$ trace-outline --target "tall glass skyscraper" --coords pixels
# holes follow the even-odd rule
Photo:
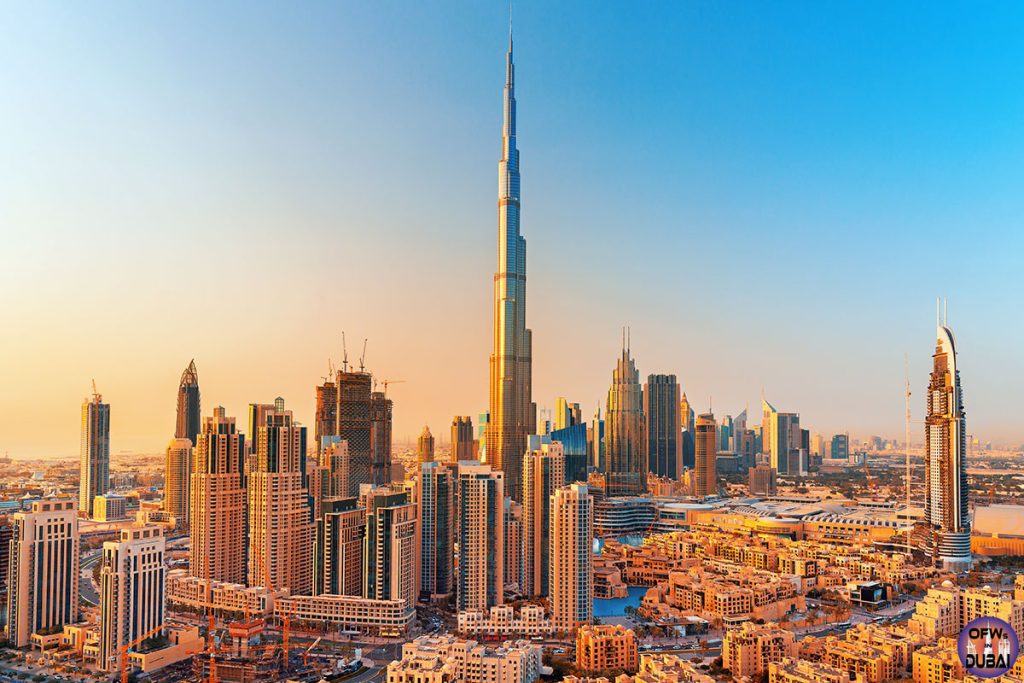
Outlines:
[[[201,427],[200,394],[197,369],[193,359],[183,372],[180,380],[177,398],[176,425],[174,437],[177,439],[188,438],[194,448]]]
[[[109,462],[110,458],[110,405],[102,402],[102,396],[95,392],[95,386],[91,400],[87,399],[82,403],[81,420],[80,476],[79,513],[91,518],[93,514],[93,503],[96,496],[107,492],[110,487]]]
[[[682,428],[680,424],[680,388],[675,375],[652,374],[648,376],[644,392],[644,412],[646,420],[646,427],[648,462],[648,470],[657,476],[678,479],[682,472]]]
[[[490,419],[486,434],[486,461],[504,472],[509,495],[519,502],[522,498],[522,463],[528,435],[534,433],[536,424],[536,407],[532,401],[531,375],[532,335],[526,327],[526,243],[520,232],[520,191],[519,154],[516,144],[516,110],[512,40],[510,31],[506,68],[502,157],[499,163],[498,230],[498,266],[494,278],[494,311],[493,352],[490,358]]]
[[[628,345],[624,343],[621,357],[617,362],[607,400],[606,425],[606,483],[605,492],[607,497],[618,496],[640,495],[646,491],[647,454],[647,442],[645,436],[645,421],[643,409],[643,393],[635,363],[630,354]]]
[[[954,571],[969,570],[971,563],[971,524],[969,515],[966,454],[967,438],[962,394],[953,332],[946,324],[939,324],[937,331],[937,341],[927,395],[925,475],[926,508],[925,517],[932,530],[933,558],[946,569]]]

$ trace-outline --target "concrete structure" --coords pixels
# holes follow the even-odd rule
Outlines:
[[[550,602],[554,629],[559,632],[571,633],[581,625],[590,623],[592,619],[592,580],[593,516],[593,501],[585,484],[573,484],[556,490],[550,499],[551,532],[549,549],[550,557]]]
[[[958,655],[956,638],[940,638],[937,644],[933,646],[923,647],[913,653],[913,683],[947,683],[964,680],[965,672]]]
[[[459,572],[457,586],[457,606],[459,610],[490,608],[503,602],[505,552],[504,513],[505,473],[475,462],[461,462],[459,466],[459,509],[460,539]]]
[[[375,392],[370,395],[370,425],[372,464],[371,469],[371,483],[376,486],[383,486],[392,482],[392,425],[393,401],[382,392]]]
[[[165,570],[164,563],[165,541],[161,528],[156,526],[134,526],[121,531],[119,540],[104,542],[100,578],[100,615],[97,665],[105,671],[120,670],[120,651],[122,647],[135,643],[138,639],[156,634],[151,632],[164,625],[165,595]]]
[[[32,502],[31,511],[18,512],[13,515],[13,537],[10,543],[10,560],[7,579],[8,591],[8,638],[14,647],[26,647],[33,633],[51,630],[78,621],[79,575],[79,531],[76,505],[73,500],[65,498],[48,498]]]
[[[86,517],[92,517],[95,497],[106,493],[110,487],[109,461],[110,457],[110,405],[102,402],[102,396],[94,392],[91,399],[87,399],[83,402],[81,412],[80,477],[78,512]]]
[[[371,411],[372,376],[368,372],[349,370],[346,365],[336,376],[338,405],[336,410],[338,426],[336,433],[340,441],[347,444],[347,483],[348,487],[347,491],[331,490],[331,496],[358,496],[361,484],[369,484],[373,482],[373,452],[370,415]]]
[[[695,430],[695,457],[694,496],[703,497],[717,495],[717,474],[716,469],[717,447],[717,431],[715,419],[713,413],[701,414],[697,419]]]
[[[358,490],[354,495],[350,482],[350,475],[351,459],[347,440],[343,442],[339,436],[324,437],[324,444],[321,450],[320,461],[323,466],[327,468],[328,481],[324,492],[325,496],[343,498],[357,496]]]
[[[312,513],[306,481],[306,428],[293,423],[292,411],[275,409],[266,414],[264,426],[258,427],[256,447],[256,470],[248,476],[248,525],[249,535],[248,558],[248,584],[276,589],[286,588],[293,594],[310,594],[312,586],[313,527],[311,519]]]
[[[639,664],[639,653],[637,640],[634,632],[619,625],[583,625],[576,631],[576,666],[579,670],[587,672],[610,672],[614,671],[630,673],[635,671]],[[675,403],[672,410],[675,412]]]
[[[455,489],[456,479],[453,466],[435,462],[421,464],[416,495],[420,528],[420,598],[443,601],[454,592],[454,547],[456,527]]]
[[[326,437],[337,436],[338,424],[337,418],[338,400],[338,386],[333,376],[325,378],[323,384],[317,385],[315,391],[314,438],[314,447],[317,453],[322,454],[324,447],[324,441]],[[347,495],[347,491],[341,494],[330,494],[333,495]]]
[[[540,645],[524,641],[507,641],[503,646],[495,648],[482,645],[472,640],[465,640],[447,635],[443,636],[423,636],[403,645],[401,659],[388,664],[386,682],[394,683],[532,683],[538,679],[542,670],[542,651]]]
[[[363,596],[363,574],[367,521],[366,509],[359,507],[357,498],[326,498],[322,505],[322,516],[316,522],[313,569],[313,595],[329,594]]]
[[[541,597],[549,594],[549,552],[551,525],[551,514],[550,500],[556,489],[563,487],[566,482],[565,460],[562,445],[558,443],[545,443],[527,452],[523,462],[523,533],[522,544],[523,562],[521,594],[530,597]]]
[[[925,516],[931,532],[931,548],[934,561],[953,571],[964,571],[971,567],[971,524],[968,503],[968,487],[966,453],[967,439],[964,408],[953,333],[948,326],[938,325],[936,346],[927,394],[927,414],[925,422]]]
[[[190,493],[190,482],[193,460],[192,448],[198,436],[198,431],[192,438],[182,437],[172,439],[168,445],[165,454],[163,509],[178,520],[183,525],[188,523],[190,507],[189,503]]]
[[[246,519],[247,502],[244,481],[245,436],[237,432],[235,419],[227,417],[223,407],[216,407],[212,417],[205,418],[193,454],[193,470],[190,483],[189,531],[190,535],[189,564],[191,575],[229,583],[245,583],[247,574]]]
[[[794,657],[796,653],[796,637],[793,632],[780,628],[778,624],[772,623],[758,625],[751,622],[745,622],[738,628],[726,631],[722,644],[723,668],[729,669],[734,677],[757,676],[767,672],[770,664],[779,662],[788,657]]]
[[[645,433],[645,419],[643,409],[643,392],[634,360],[631,356],[627,341],[624,339],[621,357],[617,361],[607,399],[605,422],[606,440],[605,497],[640,495],[646,491],[647,457],[647,439]]]
[[[804,473],[803,463],[800,459],[800,452],[802,439],[798,413],[780,413],[768,402],[762,399],[762,434],[763,442],[762,449],[769,457],[769,464],[780,474],[789,474],[798,475]],[[792,455],[795,450],[797,467],[792,468],[793,460]]]
[[[682,427],[680,423],[680,388],[675,375],[650,374],[644,389],[644,413],[646,420],[646,429],[648,464],[648,471],[660,477],[678,479],[682,474],[683,469],[682,454]]]
[[[534,433],[536,428],[536,407],[532,400],[532,333],[526,326],[526,242],[520,232],[520,190],[519,157],[516,134],[516,103],[512,40],[510,34],[506,65],[506,78],[504,92],[504,120],[502,134],[502,155],[498,169],[499,190],[498,203],[498,259],[494,282],[493,311],[493,349],[490,360],[489,420],[486,427],[486,459],[489,464],[503,472],[508,494],[517,502],[521,501],[522,459],[526,449],[527,436]]]

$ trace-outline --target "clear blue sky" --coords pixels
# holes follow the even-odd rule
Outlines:
[[[370,336],[368,363],[379,376],[407,380],[393,388],[398,436],[414,436],[425,422],[445,438],[451,415],[485,409],[496,232],[496,184],[507,10],[502,2],[178,3],[6,3],[0,9],[0,272],[8,324],[0,340],[0,447],[18,455],[76,453],[78,405],[93,376],[114,406],[114,448],[160,448],[172,434],[174,384],[190,358],[197,357],[206,414],[218,403],[241,418],[245,403],[282,395],[310,422],[314,387],[346,329],[354,347]],[[535,397],[545,407],[564,394],[591,412],[607,391],[622,324],[630,324],[640,373],[675,372],[698,408],[713,394],[716,414],[755,408],[762,388],[778,409],[800,412],[810,430],[902,435],[903,353],[909,353],[917,419],[934,342],[934,296],[947,295],[959,346],[970,430],[983,438],[1021,443],[1024,364],[1020,352],[1024,191],[1024,7],[1016,3],[545,3],[529,0],[514,6],[524,220],[529,256],[529,325],[534,329]]]

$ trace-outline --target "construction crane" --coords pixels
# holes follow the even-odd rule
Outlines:
[[[383,392],[385,397],[387,396],[387,390],[389,385],[397,383],[404,383],[406,380],[399,380],[383,379],[382,382],[384,390]]]
[[[367,346],[368,339],[364,338],[364,343],[363,350],[362,354],[360,358],[360,372],[363,372],[365,369],[365,358]]]
[[[348,366],[347,347],[345,337],[345,333],[346,332],[342,331],[343,355],[343,371],[346,372],[348,371]]]
[[[304,667],[308,667],[308,659],[310,652],[322,641],[322,636],[317,638],[303,653],[303,663]]]
[[[120,663],[121,673],[120,677],[121,683],[128,683],[129,678],[128,661],[128,653],[130,649],[135,647],[143,642],[147,639],[163,630],[165,625],[161,623],[160,625],[148,631],[133,641],[123,646],[120,651]]]

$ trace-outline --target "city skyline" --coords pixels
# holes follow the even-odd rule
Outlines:
[[[766,200],[764,181],[741,183],[732,201],[722,191],[740,152],[715,134],[700,144],[681,141],[679,130],[705,131],[708,121],[681,106],[674,90],[655,100],[656,86],[676,74],[718,108],[741,91],[710,88],[692,72],[734,69],[735,50],[698,40],[691,56],[667,55],[667,30],[730,32],[749,9],[725,8],[721,14],[651,9],[623,17],[606,8],[569,38],[580,54],[559,67],[553,37],[582,10],[569,5],[550,14],[528,3],[517,10],[517,61],[525,91],[518,92],[527,151],[524,170],[531,271],[530,327],[535,330],[533,399],[543,408],[568,395],[587,415],[602,402],[621,323],[630,323],[640,376],[671,372],[700,412],[714,395],[718,414],[738,413],[764,392],[813,431],[902,436],[904,353],[909,353],[914,420],[923,419],[927,364],[919,357],[933,294],[950,294],[953,321],[969,352],[971,430],[984,439],[1016,445],[1024,438],[1012,419],[1019,389],[1001,380],[1021,367],[1011,345],[1018,323],[991,291],[1009,291],[1018,277],[1007,260],[1021,237],[1009,222],[963,243],[968,272],[955,284],[920,270],[948,235],[1014,211],[1002,187],[1015,169],[992,149],[970,147],[971,138],[954,135],[948,156],[932,157],[913,145],[895,148],[911,159],[946,171],[896,185],[924,192],[903,204],[879,191],[887,174],[912,165],[869,163],[845,147],[833,150],[844,173],[878,174],[863,213],[845,200],[825,211],[820,188],[797,164],[778,167],[758,155],[762,175],[785,168],[784,203],[761,207],[778,221],[760,219],[743,201]],[[173,434],[175,370],[195,355],[208,402],[241,419],[247,404],[284,396],[302,424],[313,426],[314,390],[330,356],[340,363],[340,332],[346,330],[352,359],[369,336],[367,365],[377,376],[407,380],[388,391],[395,404],[395,441],[409,441],[426,423],[439,435],[455,414],[476,415],[487,406],[488,297],[493,255],[493,206],[486,203],[500,101],[494,45],[502,39],[497,8],[463,8],[475,35],[444,46],[479,63],[459,67],[440,53],[443,30],[434,17],[414,43],[443,85],[429,103],[450,95],[452,118],[470,123],[459,133],[448,123],[440,129],[466,150],[443,187],[428,179],[423,187],[442,202],[427,218],[451,231],[431,246],[416,236],[379,243],[358,229],[363,223],[397,239],[405,210],[376,202],[402,171],[379,166],[372,151],[358,144],[344,162],[286,157],[290,168],[327,170],[348,202],[352,169],[368,164],[373,208],[367,215],[322,203],[318,184],[302,192],[283,182],[266,218],[257,217],[256,189],[279,178],[246,176],[233,185],[202,174],[209,187],[179,186],[180,196],[157,193],[157,179],[202,158],[174,158],[159,144],[152,149],[152,172],[128,178],[79,133],[99,131],[99,101],[72,92],[86,106],[77,127],[60,124],[54,134],[97,165],[73,193],[63,166],[48,189],[10,178],[13,194],[0,211],[0,226],[15,226],[0,277],[37,282],[44,263],[52,277],[12,303],[16,334],[4,339],[8,391],[0,399],[0,448],[15,457],[72,457],[80,436],[73,415],[93,378],[111,407],[111,451],[160,452]],[[591,89],[599,76],[646,107],[652,132],[670,132],[672,154],[690,150],[670,166],[617,108],[575,111],[581,132],[565,130],[564,78],[578,85],[581,104],[601,101]],[[165,131],[181,143],[189,129],[149,111],[154,93],[142,89],[113,118],[128,137],[106,140],[119,151],[138,134]],[[986,165],[988,185],[966,182],[968,197],[955,212],[934,194],[966,158]],[[630,40],[599,55],[588,38],[609,38],[615,21],[634,30],[664,19],[648,52],[625,55]],[[354,242],[367,256],[329,290],[319,278],[296,273],[326,268],[323,245],[342,253]],[[278,273],[279,249],[263,246],[276,224],[294,243],[279,267],[282,283],[257,303],[242,300],[251,279]],[[168,230],[194,254],[198,281],[171,291],[163,278],[182,248],[154,239],[157,230]],[[930,110],[904,98],[901,110],[846,131],[854,138],[925,120]],[[570,146],[596,128],[605,128],[615,162],[594,185],[585,146]],[[105,69],[116,48],[109,46],[81,64],[86,82],[133,84],[138,72]],[[251,222],[255,230],[234,283],[203,273],[248,234],[237,226]],[[696,197],[696,187],[651,180],[658,168],[677,181],[698,181],[691,166],[703,157],[723,160],[708,197]],[[798,243],[798,266],[768,267],[748,253],[767,239]],[[213,87],[224,72],[184,82],[196,65],[185,62],[169,84],[184,96],[218,101]],[[85,313],[67,293],[87,275],[99,289],[118,288],[110,307]],[[664,307],[665,286],[715,297],[724,311],[711,313],[683,304]],[[97,37],[106,30],[68,8],[46,31]],[[380,19],[350,7],[322,10],[351,22],[337,31],[364,30],[382,40]],[[713,248],[732,277],[700,277],[706,267],[685,255]],[[390,279],[377,298],[354,301],[343,292],[383,273]],[[24,142],[14,141],[14,163],[31,180],[42,169]],[[862,74],[851,62],[852,35],[840,34],[831,66]],[[343,56],[315,40],[291,58],[334,62]],[[585,211],[612,180],[625,198],[602,212]],[[998,41],[957,74],[1003,65]],[[984,116],[987,134],[1005,146],[1020,144],[1019,134]],[[17,81],[11,91],[41,105],[44,120],[57,104]],[[370,138],[401,135],[404,118],[395,114],[370,130]],[[136,46],[140,70],[167,68],[160,51]],[[416,88],[368,97],[364,105],[399,103],[423,93]],[[258,14],[240,26],[242,41],[256,40],[272,17]],[[57,75],[70,66],[75,41],[41,65]],[[392,50],[376,69],[402,70],[413,58],[406,48]],[[888,205],[899,220],[915,214],[934,225],[901,228],[876,213]],[[286,136],[295,111],[253,121]],[[87,192],[108,193],[120,182],[127,185],[105,214]],[[762,43],[789,68],[794,66],[769,25]],[[755,88],[750,95],[775,118],[790,110]],[[158,15],[139,10],[118,17],[136,28],[151,27]],[[644,265],[672,253],[676,274],[667,279]],[[259,333],[259,310],[269,304],[281,320],[276,329]],[[899,49],[890,23],[873,39],[885,54]],[[798,66],[783,88],[806,75],[820,88],[824,71]],[[330,150],[356,143],[344,125],[329,137]],[[453,315],[476,321],[455,338],[444,330]],[[18,38],[0,50],[25,60],[32,47]],[[15,7],[7,10],[38,30],[50,9],[26,16]],[[400,33],[425,17],[411,7],[397,18]],[[1012,110],[1020,99],[988,81],[989,91]],[[185,211],[185,198],[202,199],[210,220]],[[338,291],[334,316],[322,314],[323,291]],[[328,81],[318,79],[298,94],[324,96]],[[978,112],[953,110],[936,132]],[[768,155],[763,139],[746,130],[753,154]],[[970,31],[997,30],[995,17],[969,24]],[[21,131],[29,123],[6,111],[0,119]],[[411,354],[403,330],[425,331]],[[651,78],[630,85],[629,69],[647,69]],[[244,71],[249,59],[234,55],[224,69]],[[426,276],[437,289],[428,295],[411,283]],[[760,312],[782,305],[784,325]],[[945,82],[938,78],[918,94],[935,96]],[[626,242],[614,230],[637,220]],[[662,292],[638,286],[637,275],[648,277]],[[665,110],[692,116],[670,125]],[[80,242],[79,219],[96,243]],[[370,54],[385,47],[365,40],[358,44]],[[933,17],[921,27],[925,35],[939,30]],[[885,235],[884,248],[858,246]],[[800,20],[828,23],[827,11]],[[839,101],[859,90],[836,86]],[[230,334],[207,334],[219,321]],[[263,85],[286,87],[270,74]],[[682,213],[665,221],[669,204]],[[800,215],[787,233],[778,226]],[[207,194],[226,192],[236,204]],[[1001,334],[985,334],[998,319]],[[614,259],[603,242],[619,245]]]

